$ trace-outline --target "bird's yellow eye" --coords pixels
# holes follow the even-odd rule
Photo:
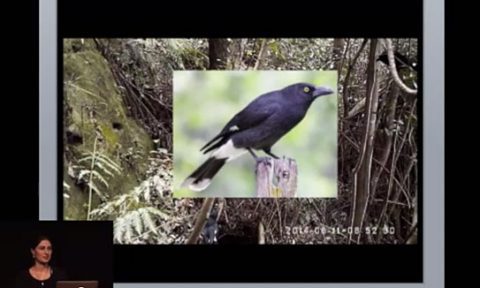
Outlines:
[[[305,88],[303,89],[305,93],[309,93],[310,92],[310,88],[306,86],[307,87],[303,87]]]

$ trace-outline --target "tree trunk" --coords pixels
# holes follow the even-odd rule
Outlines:
[[[333,58],[335,65],[337,72],[338,70],[338,75],[340,75],[342,61],[341,61],[343,53],[345,42],[344,38],[336,38],[334,39],[333,48]]]
[[[234,39],[232,40],[231,49],[232,53],[231,54],[231,65],[228,65],[230,69],[237,70],[242,70],[244,69],[243,60],[243,56],[246,44],[247,44],[247,39],[243,38],[241,39]]]
[[[386,166],[391,151],[393,140],[394,128],[395,113],[397,104],[397,100],[400,93],[399,87],[396,85],[391,85],[391,89],[387,99],[386,108],[386,122],[385,129],[383,133],[385,136],[384,141],[384,145],[377,150],[382,151],[379,159],[380,165],[374,174],[372,184],[372,201],[375,196],[376,189],[380,177]]]
[[[224,38],[219,39],[209,39],[209,57],[210,63],[209,70],[217,70],[226,69],[228,62],[230,46],[230,42]]]
[[[366,118],[366,124],[364,136],[360,153],[360,158],[354,170],[354,186],[352,214],[352,227],[354,231],[358,229],[360,233],[356,235],[351,234],[349,241],[350,243],[353,237],[357,237],[357,243],[359,243],[361,234],[363,227],[363,223],[367,208],[370,191],[370,181],[371,177],[374,141],[378,103],[378,83],[379,81],[376,69],[377,39],[370,39],[370,46],[369,61],[367,71]]]
[[[238,69],[238,70],[242,69],[244,49],[248,39],[230,39],[222,38],[220,39],[209,39],[209,59],[210,63],[209,68],[211,70],[221,70],[228,69],[226,70]]]

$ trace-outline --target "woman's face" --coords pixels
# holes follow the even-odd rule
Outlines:
[[[38,262],[43,264],[47,264],[50,261],[52,253],[52,246],[49,240],[43,240],[34,248],[36,249],[32,249],[33,258]]]

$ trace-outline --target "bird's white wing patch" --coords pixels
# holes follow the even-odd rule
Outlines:
[[[241,155],[247,152],[247,150],[242,148],[241,149],[234,147],[233,142],[231,139],[228,142],[221,146],[216,150],[212,153],[212,157],[214,157],[218,159],[227,159],[227,162],[228,161],[232,160]]]
[[[239,127],[236,125],[232,126],[229,128],[229,131],[233,131],[231,132],[239,130]]]

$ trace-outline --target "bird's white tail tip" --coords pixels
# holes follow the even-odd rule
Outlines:
[[[182,188],[187,188],[193,191],[202,191],[207,188],[210,184],[211,183],[211,179],[206,178],[197,183],[195,183],[193,182],[197,179],[193,178],[187,178],[181,185]]]

